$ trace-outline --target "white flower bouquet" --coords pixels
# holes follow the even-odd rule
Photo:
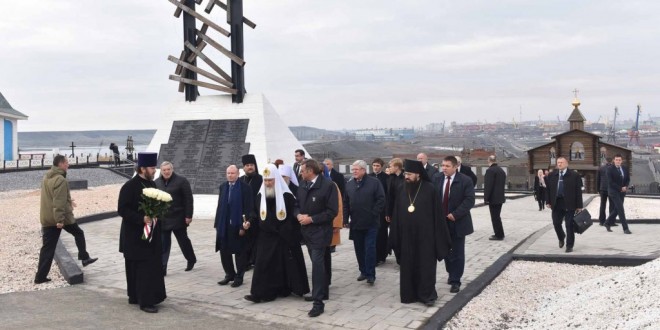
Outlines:
[[[170,194],[161,190],[154,188],[144,188],[141,195],[142,199],[139,203],[139,210],[144,212],[146,216],[152,218],[151,224],[145,224],[142,237],[142,240],[147,240],[151,241],[152,237],[151,233],[156,225],[158,218],[164,216],[167,212],[173,199]]]

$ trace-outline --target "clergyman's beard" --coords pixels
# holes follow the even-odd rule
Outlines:
[[[268,198],[275,198],[276,192],[274,187],[265,187],[265,197]]]

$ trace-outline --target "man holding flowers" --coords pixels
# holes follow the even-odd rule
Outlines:
[[[157,218],[159,214],[163,214],[167,210],[168,198],[171,202],[171,195],[147,189],[148,196],[144,192],[145,188],[155,188],[156,185],[153,180],[157,163],[157,153],[151,153],[143,152],[138,154],[137,175],[123,185],[120,191],[118,203],[118,212],[122,219],[119,242],[119,252],[124,253],[127,285],[127,291],[129,304],[139,304],[141,310],[148,313],[155,313],[159,310],[155,305],[163,301],[166,297],[166,293],[161,259],[162,253],[161,226]]]

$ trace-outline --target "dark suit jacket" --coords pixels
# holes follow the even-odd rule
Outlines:
[[[433,178],[439,171],[429,163],[427,163],[425,170],[426,170],[429,178]]]
[[[567,168],[563,179],[564,181],[564,201],[567,210],[574,210],[583,208],[582,187],[582,181],[580,175],[575,171]],[[557,169],[549,174],[546,178],[546,192],[548,193],[548,197],[545,202],[552,207],[556,204],[556,200],[560,171]]]
[[[344,176],[336,170],[332,169],[330,172],[330,175],[332,180],[338,187],[343,197],[345,193],[346,180]]]
[[[473,182],[473,185],[476,186],[477,182],[477,177],[475,173],[472,170],[470,166],[463,164],[461,164],[459,172],[471,178]]]
[[[608,175],[607,171],[611,164],[607,164],[602,166],[598,169],[597,181],[596,185],[599,189],[599,193],[600,192],[606,193],[608,190],[608,184],[607,175]]]
[[[302,226],[301,231],[304,239],[308,247],[315,249],[324,248],[331,244],[332,236],[333,232],[332,223],[338,212],[338,190],[331,180],[324,178],[323,175],[319,175],[316,182],[308,189],[305,181],[301,181],[297,196],[299,208],[295,215],[302,214],[306,214],[312,217],[312,224]]]
[[[359,230],[370,229],[379,227],[381,214],[385,206],[385,194],[382,186],[379,180],[374,176],[365,175],[359,185],[355,179],[350,179],[346,186],[346,193],[343,199],[343,217],[344,224],[349,224],[349,215],[351,219],[350,224],[351,229]]]
[[[455,235],[459,237],[464,237],[474,232],[473,224],[470,211],[475,203],[475,193],[474,186],[471,179],[467,176],[457,172],[454,179],[451,183],[448,204],[448,214],[452,214],[455,219]],[[433,181],[435,187],[439,194],[441,200],[439,202],[442,204],[445,180],[445,175],[437,175]]]
[[[624,172],[624,176],[622,178],[621,173],[617,167],[612,164],[607,170],[608,192],[621,192],[621,188],[629,185],[630,181],[630,177],[626,167],[622,165],[621,168]]]
[[[192,218],[193,214],[193,195],[190,184],[186,178],[173,173],[166,185],[166,183],[162,175],[157,179],[155,181],[157,188],[169,193],[173,199],[167,214],[162,220],[163,228],[165,230],[172,230],[186,227],[185,218]]]
[[[247,231],[254,231],[258,225],[256,213],[254,206],[254,198],[251,187],[246,183],[241,180],[237,180],[235,184],[241,189],[242,208],[242,212],[250,223],[250,229]],[[248,236],[239,236],[240,228],[233,228],[229,226],[230,229],[227,233],[227,237],[225,238],[229,244],[227,247],[233,254],[242,249],[242,245],[238,242],[242,242]],[[225,194],[227,190],[226,186],[230,183],[226,181],[219,186],[219,196],[214,224],[214,228],[218,229],[221,221],[221,204],[227,202],[227,197]],[[221,247],[221,242],[216,239],[216,253]],[[234,187],[235,190],[238,187]]]
[[[502,168],[495,163],[493,163],[486,171],[484,179],[484,202],[487,204],[495,204],[493,205],[502,204],[505,202],[505,196],[506,174]]]

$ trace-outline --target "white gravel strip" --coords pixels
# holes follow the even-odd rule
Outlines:
[[[641,266],[628,268],[618,267],[580,266],[564,264],[520,261],[512,262],[500,276],[477,297],[476,297],[446,324],[446,329],[565,329],[570,328],[601,329],[650,329],[660,324],[660,278],[660,259]]]
[[[660,219],[660,210],[657,206],[660,199],[639,198],[627,197],[624,200],[624,208],[627,219]],[[587,207],[593,219],[598,219],[600,210],[600,197],[596,196],[592,202]],[[608,209],[609,211],[609,203],[608,205]],[[607,210],[606,215],[608,215]]]
[[[0,217],[0,262],[0,294],[9,292],[32,291],[60,287],[68,285],[61,275],[57,266],[54,262],[49,277],[53,281],[45,284],[34,285],[33,282],[37,267],[39,252],[42,244],[39,218],[40,190],[16,190],[8,192],[0,192],[0,209],[2,213]],[[117,199],[121,183],[82,190],[75,190],[70,193],[78,206],[73,210],[76,217],[117,210]],[[94,257],[94,250],[93,237],[86,237],[88,251]],[[78,251],[68,251],[76,257]],[[70,235],[63,231],[61,235]]]

